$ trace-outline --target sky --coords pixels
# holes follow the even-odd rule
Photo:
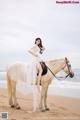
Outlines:
[[[68,57],[72,64],[73,68],[80,68],[80,4],[66,4],[68,5],[62,4],[56,4],[56,1],[54,0],[0,0],[0,67],[4,66],[4,67],[12,62],[21,61],[27,61],[28,57],[27,52],[27,50],[33,46],[34,42],[36,37],[40,37],[42,40],[43,44],[46,49],[43,55],[45,59],[52,59]]]

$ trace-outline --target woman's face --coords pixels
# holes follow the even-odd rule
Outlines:
[[[39,38],[36,42],[37,46],[38,45],[40,44],[40,40]]]

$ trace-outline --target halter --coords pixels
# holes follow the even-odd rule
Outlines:
[[[69,67],[70,65],[68,63],[67,58],[65,58],[66,64],[63,69],[67,66],[68,70],[68,74],[64,77],[60,76],[61,77],[57,77],[47,65],[46,65],[49,70],[52,74],[57,80],[65,79],[70,75],[70,71]]]

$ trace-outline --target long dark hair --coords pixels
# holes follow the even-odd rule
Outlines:
[[[44,47],[43,47],[41,38],[37,38],[35,39],[35,43],[36,45],[36,41],[40,40],[40,44],[38,46],[40,49],[40,54],[42,54],[44,49]]]

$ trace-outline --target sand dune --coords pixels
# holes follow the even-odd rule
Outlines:
[[[9,120],[80,120],[80,99],[75,99],[66,97],[56,96],[51,96],[49,95],[47,100],[49,108],[50,108],[50,111],[44,112],[39,112],[29,113],[29,111],[32,111],[32,95],[30,94],[26,96],[24,96],[19,93],[18,94],[18,100],[21,106],[21,110],[17,110],[9,107],[8,102],[7,93],[5,89],[0,89],[0,112],[8,112]]]

